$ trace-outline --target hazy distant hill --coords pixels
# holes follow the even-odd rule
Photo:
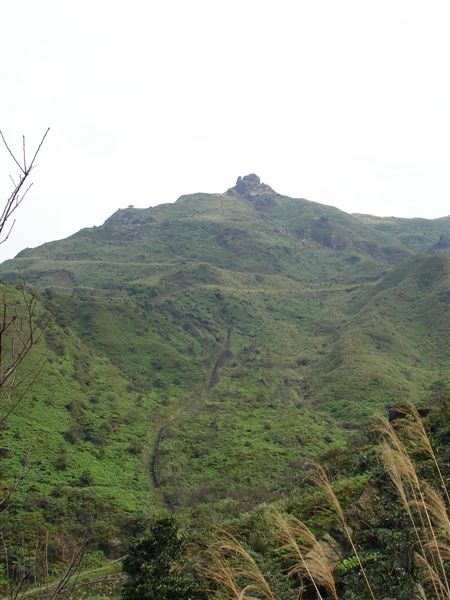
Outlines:
[[[12,430],[31,431],[41,417],[49,430],[50,462],[62,454],[70,458],[66,469],[44,469],[35,485],[44,494],[57,484],[71,491],[86,468],[92,476],[79,492],[104,499],[117,493],[115,472],[126,455],[135,470],[134,490],[120,489],[120,506],[129,504],[131,514],[138,494],[157,509],[165,500],[152,489],[151,464],[158,433],[163,427],[156,471],[170,499],[179,511],[203,504],[232,512],[260,499],[273,498],[295,486],[301,477],[303,465],[321,449],[343,443],[348,431],[364,421],[370,413],[400,399],[427,402],[430,389],[449,376],[450,336],[449,217],[433,220],[385,218],[348,214],[331,207],[281,196],[250,174],[225,193],[182,196],[177,202],[146,209],[127,208],[117,211],[102,226],[82,230],[69,238],[26,250],[0,266],[0,277],[13,283],[20,268],[29,284],[41,290],[42,301],[55,315],[55,323],[47,339],[54,367],[65,377],[49,378],[32,395],[33,411],[18,412]],[[85,379],[76,366],[79,356],[87,356]],[[45,418],[51,398],[59,398],[50,408],[58,426]],[[94,422],[102,429],[102,443],[96,443]],[[80,419],[91,434],[77,430]]]

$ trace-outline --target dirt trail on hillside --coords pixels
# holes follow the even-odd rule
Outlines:
[[[181,415],[177,415],[168,419],[163,426],[159,429],[154,443],[150,466],[150,472],[152,481],[155,488],[159,489],[162,495],[164,502],[172,514],[174,514],[176,510],[175,506],[172,500],[165,491],[158,474],[158,463],[161,443],[171,425]]]
[[[176,414],[168,418],[158,431],[154,442],[150,465],[150,471],[151,479],[155,488],[161,492],[165,504],[173,515],[176,511],[176,507],[173,501],[165,490],[158,473],[158,463],[160,455],[160,451],[162,442],[166,436],[172,424],[184,414],[193,408],[193,402],[183,408]],[[226,360],[230,355],[231,337],[232,327],[228,327],[224,345],[217,358],[207,383],[206,392],[208,392],[218,383],[220,375],[220,371]]]
[[[213,387],[218,383],[220,370],[223,365],[225,361],[230,355],[230,345],[232,328],[230,326],[227,331],[227,334],[224,346],[222,350],[219,354],[215,363],[209,379],[207,388],[209,391]]]

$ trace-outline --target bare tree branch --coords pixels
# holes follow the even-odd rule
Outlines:
[[[26,140],[24,135],[22,138],[22,164],[13,152],[5,137],[4,133],[0,129],[0,136],[7,151],[20,171],[19,178],[6,202],[0,217],[0,243],[6,239],[1,240],[1,235],[5,226],[12,214],[22,202],[31,185],[22,193],[22,189],[30,174],[35,164],[36,159],[48,134],[50,129],[47,128],[35,150],[31,162],[27,164]],[[10,230],[7,237],[9,236]]]
[[[25,172],[22,166],[16,158],[14,154],[10,148],[6,140],[2,131],[0,129],[0,135],[5,146],[10,155],[16,164],[23,173],[25,173]]]
[[[42,337],[51,316],[40,312],[35,294],[28,291],[21,273],[18,291],[11,287],[9,292],[4,289],[0,295],[0,434],[8,418],[25,396],[41,371],[45,360],[39,359],[30,362],[27,369],[20,367],[29,353]],[[0,245],[8,239],[15,224],[11,217],[23,201],[32,186],[29,177],[49,130],[47,129],[33,152],[31,162],[27,158],[26,137],[22,136],[21,158],[15,155],[5,137],[4,133],[0,130],[0,137],[8,153],[19,170],[18,177],[10,177],[13,187],[0,213]],[[7,594],[8,600],[17,600],[25,597],[27,589],[33,580],[37,581],[38,569],[43,553],[47,556],[48,539],[44,545],[37,541],[32,561],[21,568],[16,569],[2,532],[0,533],[6,567]],[[1,487],[0,504],[0,512],[8,509],[10,501],[29,470],[29,460],[25,457],[22,470],[11,484]],[[85,546],[84,542],[80,548],[76,550],[65,573],[56,585],[57,589],[62,590],[75,571],[79,568]]]

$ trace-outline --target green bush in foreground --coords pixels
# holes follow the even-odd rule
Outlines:
[[[197,585],[190,573],[181,572],[178,560],[183,556],[184,540],[179,533],[175,520],[171,518],[164,518],[157,521],[153,526],[148,537],[137,540],[131,545],[128,556],[124,559],[123,570],[128,578],[123,588],[123,599],[128,600],[203,600],[207,598],[206,592]]]

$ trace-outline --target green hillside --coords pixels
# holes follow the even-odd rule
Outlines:
[[[324,360],[318,390],[327,400],[327,404],[333,414],[352,422],[360,420],[369,406],[371,411],[382,408],[387,408],[399,400],[409,400],[419,404],[428,400],[430,385],[448,378],[450,363],[449,347],[450,331],[450,262],[448,253],[436,251],[413,256],[388,273],[357,300],[349,318],[341,329],[331,351]]]
[[[280,195],[250,174],[225,193],[182,196],[177,202],[146,209],[127,208],[117,211],[102,226],[82,230],[69,238],[22,251],[16,258],[0,265],[0,277],[9,290],[22,272],[28,285],[37,290],[42,308],[54,316],[32,360],[47,356],[45,370],[14,413],[2,440],[6,478],[11,481],[19,472],[26,453],[34,467],[16,495],[15,517],[7,530],[12,537],[19,528],[23,537],[49,526],[64,535],[92,519],[97,547],[110,556],[118,556],[141,519],[169,510],[200,523],[219,515],[236,516],[260,502],[286,498],[300,485],[306,465],[321,454],[343,446],[351,433],[366,425],[371,414],[406,398],[420,405],[429,401],[430,391],[446,384],[450,365],[450,253],[444,241],[450,236],[450,219],[401,219],[351,215],[331,207]]]
[[[157,497],[149,485],[148,475],[144,466],[149,454],[148,441],[150,432],[159,428],[154,416],[159,399],[149,391],[144,397],[131,389],[129,382],[108,359],[99,355],[78,337],[59,315],[55,313],[42,339],[19,369],[17,379],[24,382],[25,397],[20,389],[13,392],[12,401],[18,401],[0,437],[3,475],[2,484],[6,488],[23,475],[26,463],[25,477],[13,495],[9,510],[1,514],[2,532],[11,543],[10,553],[26,547],[46,529],[55,541],[52,550],[56,556],[61,552],[67,536],[79,534],[89,527],[93,542],[113,552],[118,539],[126,537],[136,524],[157,502]],[[9,301],[20,307],[20,297],[14,288],[2,285],[1,292]],[[7,393],[1,396],[3,415],[8,407]],[[41,305],[40,315],[49,312]]]
[[[295,200],[281,196],[250,178],[238,194],[236,186],[224,194],[198,194],[182,197],[175,203],[144,209],[129,208],[118,211],[100,227],[83,230],[65,240],[50,243],[33,250],[23,250],[13,262],[9,261],[2,266],[2,275],[7,278],[10,268],[14,272],[20,267],[26,270],[30,283],[72,289],[79,286],[101,288],[121,287],[126,281],[148,286],[158,283],[192,263],[204,263],[233,272],[275,274],[308,283],[369,280],[378,277],[387,267],[412,254],[412,250],[393,236],[365,224],[362,219],[330,207],[303,200]],[[418,250],[427,249],[430,244],[428,229]],[[434,239],[438,241],[442,226],[436,223]]]

